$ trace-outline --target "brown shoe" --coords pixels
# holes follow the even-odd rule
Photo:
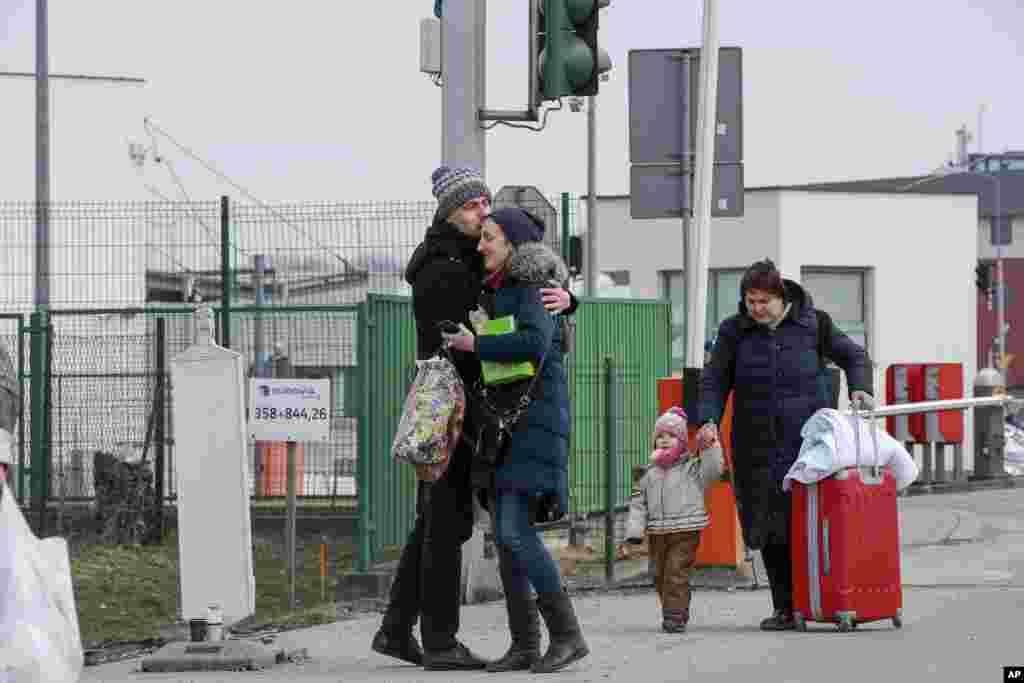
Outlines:
[[[772,616],[765,619],[760,623],[760,629],[767,631],[776,631],[795,630],[796,625],[792,609],[786,609],[784,610],[775,610]]]

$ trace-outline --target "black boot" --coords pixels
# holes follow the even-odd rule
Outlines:
[[[512,588],[515,583],[512,577],[512,564],[514,560],[503,547],[501,551],[499,567],[504,589],[511,641],[510,648],[503,657],[487,666],[487,671],[494,672],[529,670],[540,658],[540,626],[537,606],[529,592],[524,593]]]
[[[564,590],[556,593],[539,593],[537,597],[537,605],[549,632],[549,647],[544,656],[530,669],[534,673],[548,673],[560,670],[589,654],[589,649],[584,639],[569,595]]]
[[[420,582],[423,527],[422,520],[418,519],[402,552],[391,586],[389,600],[380,628],[372,640],[371,649],[375,652],[417,665],[421,665],[423,661],[423,652],[419,643],[413,633],[419,615],[420,599]]]
[[[423,652],[417,639],[410,633],[398,636],[386,632],[382,627],[374,636],[371,646],[372,650],[381,654],[414,664],[419,665],[423,664]]]
[[[760,624],[760,630],[773,631],[796,630],[796,625],[792,609],[776,609],[771,617],[764,619]]]
[[[452,648],[438,652],[425,651],[424,658],[424,669],[434,671],[457,670],[478,670],[486,668],[488,662],[478,657],[459,641]]]

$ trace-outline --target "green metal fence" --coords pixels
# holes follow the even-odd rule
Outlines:
[[[158,470],[164,499],[175,500],[175,431],[188,426],[174,424],[168,366],[193,340],[191,307],[162,307],[55,311],[45,318],[34,313],[27,325],[21,315],[3,318],[8,344],[22,350],[22,358],[41,358],[41,364],[26,364],[31,408],[19,427],[26,432],[19,445],[32,453],[19,459],[19,493],[62,502],[93,498],[92,454],[99,451],[152,459]],[[388,546],[401,545],[414,523],[415,483],[412,469],[392,462],[389,448],[415,369],[415,331],[409,297],[369,294],[364,302],[352,305],[236,306],[230,311],[233,347],[249,359],[270,348],[276,376],[330,379],[332,390],[331,441],[302,445],[300,495],[342,505],[347,481],[357,481],[360,567],[369,568]],[[669,306],[666,302],[584,299],[577,312],[577,345],[567,362],[573,407],[570,483],[572,513],[583,517],[607,510],[609,475],[612,479],[613,505],[622,505],[628,491],[630,466],[647,460],[649,435],[656,415],[656,379],[668,373],[670,346]],[[284,471],[266,443],[248,445],[251,494],[255,497],[284,495]]]
[[[370,295],[365,303],[360,340],[361,394],[362,416],[359,461],[360,568],[364,571],[375,561],[386,546],[401,544],[412,528],[414,517],[416,483],[412,468],[393,462],[390,456],[391,443],[404,405],[405,396],[415,376],[416,339],[410,298]]]
[[[577,346],[568,363],[573,415],[570,485],[571,507],[575,513],[589,514],[605,510],[607,506],[605,456],[610,452],[617,454],[619,494],[613,505],[622,505],[629,490],[629,473],[633,465],[646,462],[650,452],[650,436],[657,413],[657,379],[669,375],[671,333],[670,306],[664,301],[583,299],[577,311]],[[616,439],[611,448],[607,442],[610,434]],[[609,431],[609,420],[616,422]]]
[[[669,374],[670,352],[670,305],[662,301],[583,299],[577,311],[576,349],[567,357],[573,416],[570,456],[570,513],[581,518],[606,511],[610,453],[615,496],[612,505],[622,505],[629,493],[631,466],[647,461],[650,450],[650,436],[657,413],[657,379]],[[364,571],[377,561],[386,547],[400,545],[411,530],[415,519],[415,481],[412,468],[391,462],[390,447],[406,394],[415,376],[415,338],[411,305],[409,298],[369,295],[365,304],[365,318],[358,346],[364,384],[362,389],[364,416],[360,426],[359,478],[360,552],[359,568]]]

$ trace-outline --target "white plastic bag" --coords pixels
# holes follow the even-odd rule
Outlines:
[[[4,683],[74,683],[79,680],[84,661],[72,583],[67,544],[63,538],[37,539],[28,526],[14,497],[4,484],[0,484],[0,680]]]

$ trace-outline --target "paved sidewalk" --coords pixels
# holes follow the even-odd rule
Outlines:
[[[614,680],[639,672],[648,680],[681,680],[691,674],[739,674],[744,670],[753,675],[763,658],[780,654],[780,649],[799,640],[802,634],[769,634],[758,631],[756,625],[770,610],[770,600],[761,571],[761,590],[695,590],[692,627],[685,636],[673,638],[659,631],[660,612],[654,593],[647,587],[581,592],[575,600],[593,654],[561,675],[562,680]],[[1006,605],[1006,599],[986,593],[967,602],[957,602],[962,592],[950,587],[961,583],[972,591],[988,582],[1010,591],[1005,571],[992,573],[975,542],[985,540],[990,525],[972,511],[979,496],[1005,495],[1024,506],[1024,491],[907,497],[900,498],[903,577],[908,605],[903,631],[896,631],[886,622],[863,625],[856,633],[876,642],[878,658],[899,657],[902,638],[919,622],[954,605],[982,611],[976,620],[985,621],[985,614]],[[370,652],[369,643],[379,624],[380,615],[369,615],[328,625],[279,634],[274,646],[288,650],[305,649],[311,658],[303,664],[282,664],[262,672],[204,672],[173,674],[142,674],[137,660],[86,668],[82,680],[115,683],[130,681],[237,681],[249,680],[342,681],[411,681],[494,680],[493,675],[482,673],[432,673]],[[496,658],[503,653],[508,641],[503,603],[464,606],[460,633],[464,641],[483,656]],[[1001,653],[1004,646],[1000,630],[985,641]],[[505,674],[503,680],[534,680],[530,674]],[[950,561],[960,547],[974,556]],[[850,654],[836,649],[831,656],[848,661]],[[829,652],[846,638],[839,637],[820,652]],[[917,590],[917,586],[946,587],[947,591]],[[679,658],[665,659],[657,656],[678,652]],[[841,675],[834,680],[859,680]],[[940,647],[934,657],[945,658]],[[953,656],[947,666],[957,664]]]

